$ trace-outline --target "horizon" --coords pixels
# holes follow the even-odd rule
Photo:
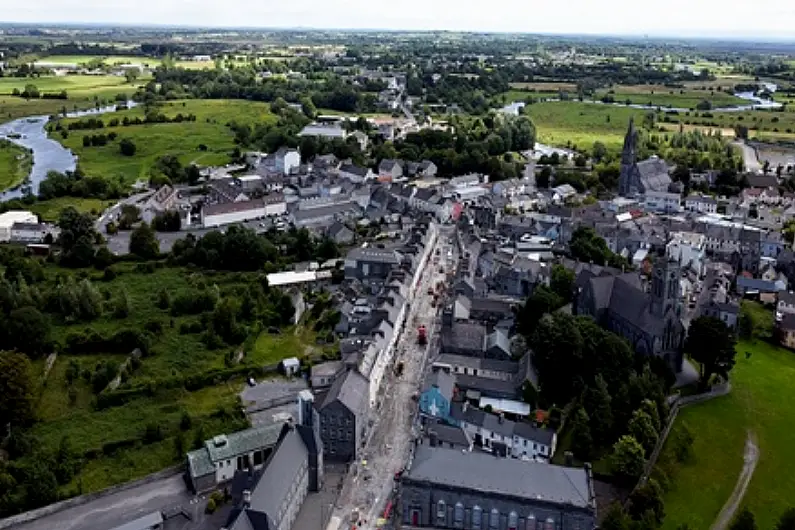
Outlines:
[[[219,10],[207,0],[143,0],[135,5],[113,6],[99,0],[36,0],[24,5],[15,4],[4,11],[4,25],[101,27],[105,26],[180,29],[336,31],[433,32],[516,34],[528,35],[710,40],[779,42],[795,38],[795,5],[784,5],[776,0],[758,0],[752,8],[736,0],[704,0],[691,4],[684,0],[671,0],[665,10],[657,12],[626,0],[606,0],[598,5],[585,0],[568,0],[563,8],[546,4],[534,6],[515,0],[496,0],[488,10],[462,9],[451,0],[424,3],[420,0],[405,0],[396,12],[375,7],[364,0],[295,0],[288,5],[247,5],[244,0],[228,0],[225,9]],[[744,16],[744,11],[760,15],[752,17]],[[41,20],[41,13],[48,13],[47,20]]]

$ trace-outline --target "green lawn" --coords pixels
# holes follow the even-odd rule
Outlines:
[[[30,151],[9,141],[0,139],[0,191],[16,188],[22,184],[28,177],[33,162],[32,155]]]
[[[124,93],[129,99],[146,80],[141,78],[132,84],[126,83],[125,77],[105,75],[92,76],[82,75],[69,75],[67,76],[51,76],[32,78],[0,78],[0,122],[32,115],[48,115],[60,113],[64,108],[69,111],[93,108],[98,104],[105,105],[112,103],[116,95]],[[25,99],[11,94],[14,89],[24,90],[26,84],[34,84],[42,93],[57,93],[63,90],[67,91],[68,100],[52,99]]]
[[[113,65],[130,64],[150,68],[154,68],[162,64],[162,60],[158,58],[154,58],[146,56],[101,56],[103,55],[89,56],[54,55],[42,57],[35,62],[40,63],[56,65],[84,65],[96,59],[101,59],[105,64],[113,66]],[[214,68],[215,64],[213,60],[207,61],[202,61],[178,60],[173,63],[179,67],[189,69]]]
[[[795,399],[795,353],[761,342],[738,344],[737,363],[732,373],[732,393],[703,404],[685,408],[679,415],[674,431],[685,425],[695,436],[692,459],[682,466],[672,480],[672,488],[665,497],[666,520],[663,529],[673,529],[684,523],[695,529],[708,528],[733,490],[742,465],[742,453],[748,429],[757,434],[760,450],[760,459],[743,503],[755,514],[759,528],[771,528],[784,510],[793,506],[795,495],[795,462],[790,455],[795,443],[795,431],[791,428],[795,420],[795,409],[791,406]],[[745,352],[752,352],[751,358],[746,359]]]
[[[35,213],[44,221],[53,222],[57,221],[61,210],[69,206],[75,207],[78,211],[88,213],[97,216],[116,201],[104,201],[100,199],[72,197],[61,197],[44,201],[39,201],[26,208]]]
[[[140,179],[148,179],[150,171],[160,157],[169,154],[177,156],[182,164],[221,165],[229,162],[229,155],[235,146],[233,133],[227,124],[233,121],[252,124],[275,121],[267,103],[252,102],[240,100],[187,100],[169,102],[160,109],[168,118],[180,113],[184,115],[192,114],[197,117],[196,122],[165,123],[110,127],[106,127],[101,130],[80,130],[70,131],[67,139],[61,139],[63,144],[73,150],[79,157],[81,166],[86,173],[109,178],[120,178],[129,185]],[[83,136],[112,132],[118,135],[116,140],[101,147],[83,147]],[[121,121],[125,117],[144,117],[144,111],[141,107],[103,115],[101,119],[106,123],[115,118]],[[119,142],[125,138],[132,140],[137,148],[134,156],[120,155]],[[78,119],[61,120],[65,126]],[[200,145],[207,146],[206,151],[199,150]]]
[[[701,102],[705,100],[710,102],[713,107],[739,106],[748,104],[748,102],[731,94],[720,91],[685,89],[678,89],[657,85],[618,86],[613,87],[610,91],[616,102],[624,103],[628,100],[634,104],[693,109]],[[597,100],[609,92],[605,90],[596,93]]]

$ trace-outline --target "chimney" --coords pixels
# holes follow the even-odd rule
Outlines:
[[[249,490],[245,490],[242,492],[243,496],[243,504],[246,508],[250,507],[251,503],[251,491]]]

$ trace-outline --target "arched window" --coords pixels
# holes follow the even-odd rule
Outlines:
[[[537,530],[536,518],[533,514],[529,514],[527,517],[525,526],[527,530]]]
[[[499,530],[500,512],[496,508],[492,508],[490,512],[489,525],[489,530]]]
[[[518,530],[518,515],[515,511],[511,511],[508,516],[508,530]]]
[[[548,518],[545,523],[544,528],[545,526],[544,530],[555,530],[555,522],[553,518]]]
[[[465,511],[463,504],[459,502],[456,502],[454,510],[454,526],[457,528],[461,528],[463,527]]]
[[[471,526],[472,530],[482,530],[482,509],[478,505],[474,505],[472,512],[472,521]]]
[[[437,503],[437,524],[440,526],[444,526],[446,519],[446,504],[444,500],[439,500]]]

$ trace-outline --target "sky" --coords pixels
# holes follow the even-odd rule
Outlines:
[[[557,0],[397,0],[137,0],[133,2],[120,0],[40,0],[10,1],[2,10],[2,21],[32,23],[105,23],[232,27],[286,27],[363,29],[490,31],[567,34],[585,34],[795,39],[795,0]]]

